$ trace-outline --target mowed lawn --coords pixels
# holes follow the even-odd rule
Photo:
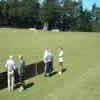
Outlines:
[[[23,92],[19,92],[18,88],[14,90],[14,92],[9,93],[7,88],[2,90],[0,90],[0,100],[100,100],[100,33],[94,33],[74,32],[58,32],[60,33],[54,32],[39,32],[41,31],[34,32],[27,29],[17,29],[5,28],[1,28],[0,31],[0,60],[1,64],[0,67],[0,71],[5,71],[5,63],[9,55],[14,55],[14,58],[17,65],[18,63],[18,55],[23,55],[25,59],[26,64],[28,64],[42,60],[45,47],[46,48],[51,48],[54,56],[54,72],[59,70],[58,69],[58,59],[59,47],[63,47],[64,49],[64,68],[66,68],[66,71],[60,76],[57,74],[51,77],[43,78],[43,74],[32,78],[28,80],[24,81],[27,87]],[[29,85],[32,84],[31,86]]]

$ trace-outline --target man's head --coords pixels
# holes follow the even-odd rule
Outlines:
[[[9,59],[13,59],[13,56],[9,56]]]
[[[49,52],[52,52],[51,48],[49,48]]]
[[[60,48],[60,50],[63,50],[63,48]]]
[[[19,56],[19,60],[22,60],[23,58],[23,56]]]
[[[49,49],[50,48],[46,48],[47,52]]]
[[[45,51],[49,51],[49,48],[46,48]]]

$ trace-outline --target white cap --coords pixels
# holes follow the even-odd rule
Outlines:
[[[13,56],[9,56],[10,59],[13,59]]]

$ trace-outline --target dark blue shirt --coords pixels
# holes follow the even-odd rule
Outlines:
[[[18,69],[20,73],[20,74],[24,73],[24,60],[20,60],[19,64]]]

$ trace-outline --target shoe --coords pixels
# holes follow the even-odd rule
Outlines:
[[[60,75],[63,73],[61,72],[57,73]]]
[[[21,92],[25,89],[24,88],[22,85],[19,90],[19,92]]]

